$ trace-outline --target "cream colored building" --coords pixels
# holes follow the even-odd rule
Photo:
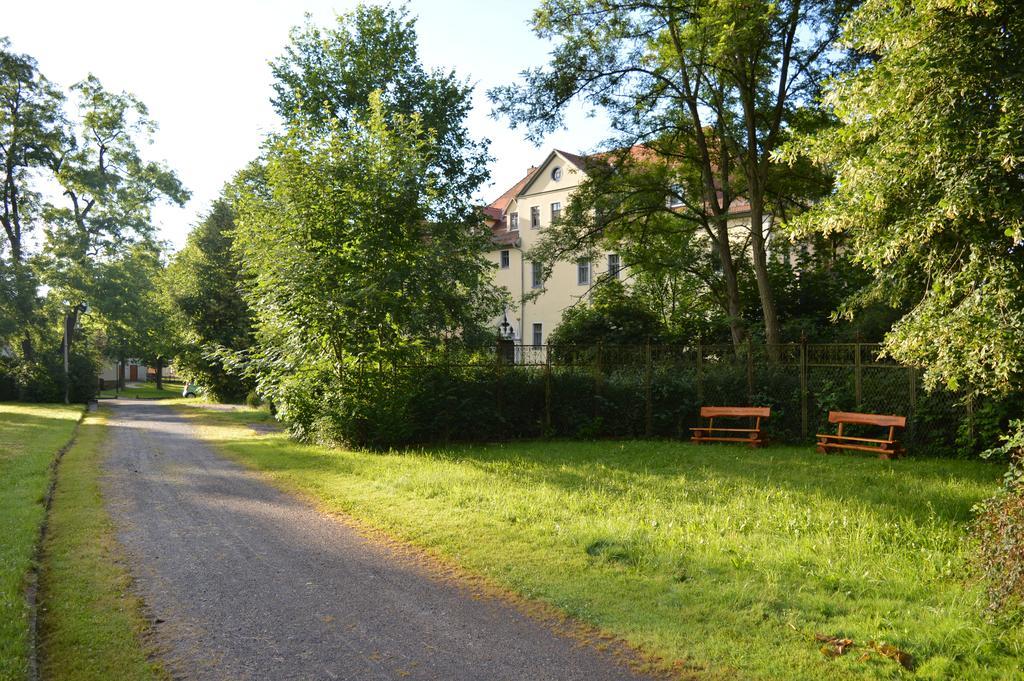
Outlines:
[[[555,263],[549,278],[544,282],[540,263],[529,260],[526,255],[536,243],[544,229],[550,226],[568,204],[572,192],[585,178],[583,157],[554,149],[539,167],[530,168],[526,176],[485,209],[492,231],[493,249],[488,256],[496,266],[496,283],[510,292],[513,303],[503,316],[494,320],[495,328],[506,320],[511,327],[509,334],[519,343],[530,345],[546,345],[549,335],[560,322],[564,311],[588,296],[595,282],[602,276],[624,276],[618,254],[604,251],[598,259]],[[529,299],[531,295],[539,292],[539,296]]]

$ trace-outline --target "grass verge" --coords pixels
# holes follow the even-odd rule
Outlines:
[[[701,678],[861,679],[866,678],[1013,679],[1021,669],[1024,632],[991,626],[981,618],[981,588],[967,579],[971,548],[964,537],[972,506],[998,487],[1000,468],[975,461],[909,459],[891,463],[853,455],[821,456],[804,447],[775,447],[763,450],[669,442],[541,442],[441,448],[401,453],[377,454],[296,444],[282,434],[259,434],[246,424],[267,418],[265,413],[243,410],[225,413],[179,407],[199,420],[202,434],[233,458],[263,473],[279,487],[307,495],[329,510],[346,513],[454,562],[517,594],[547,602],[578,619],[619,636],[678,669],[693,671]],[[824,654],[815,634],[855,641],[841,657]],[[909,654],[912,671],[903,668],[885,643]]]
[[[128,386],[119,390],[109,389],[101,391],[98,395],[102,398],[110,398],[119,397],[125,399],[164,399],[181,397],[182,385],[166,384],[163,389],[158,389],[153,385],[148,384],[133,386]]]
[[[15,404],[0,402],[0,680],[19,680],[28,677],[30,661],[30,610],[26,595],[27,579],[32,569],[41,525],[45,517],[44,501],[50,480],[50,467],[56,454],[70,439],[82,410],[80,406]]]
[[[166,678],[161,666],[150,659],[145,643],[146,624],[141,611],[141,602],[129,593],[130,578],[121,563],[111,521],[105,509],[100,487],[105,418],[102,411],[87,416],[81,425],[78,438],[62,459],[48,523],[40,582],[40,653],[42,678],[55,681],[98,681],[112,679],[135,681]]]

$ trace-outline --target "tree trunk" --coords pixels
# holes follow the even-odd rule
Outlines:
[[[163,368],[163,357],[156,357],[156,386],[157,390],[163,390],[163,378],[162,374]]]
[[[781,335],[771,282],[769,278],[767,266],[766,244],[764,234],[764,221],[763,196],[759,196],[756,192],[751,192],[751,224],[750,228],[753,266],[764,319],[766,340],[769,357],[774,360],[778,358]]]
[[[728,317],[732,342],[735,350],[739,354],[746,335],[742,319],[739,289],[736,269],[731,254],[731,249],[727,219],[723,216],[716,219],[717,242],[714,247],[719,257],[726,291],[726,310]]]
[[[117,388],[122,391],[125,387],[125,362],[124,358],[119,358],[117,366]]]

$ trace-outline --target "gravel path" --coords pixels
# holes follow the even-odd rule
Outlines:
[[[149,401],[121,400],[110,403],[109,455],[104,490],[139,593],[155,623],[155,639],[174,676],[189,679],[311,679],[566,680],[639,679],[610,656],[556,634],[497,599],[475,598],[464,587],[430,575],[423,567],[259,480],[256,476],[216,455],[173,409]]]

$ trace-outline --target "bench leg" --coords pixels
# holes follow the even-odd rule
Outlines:
[[[816,447],[817,454],[818,453],[823,454],[827,454],[827,449],[824,447],[819,443]]]

